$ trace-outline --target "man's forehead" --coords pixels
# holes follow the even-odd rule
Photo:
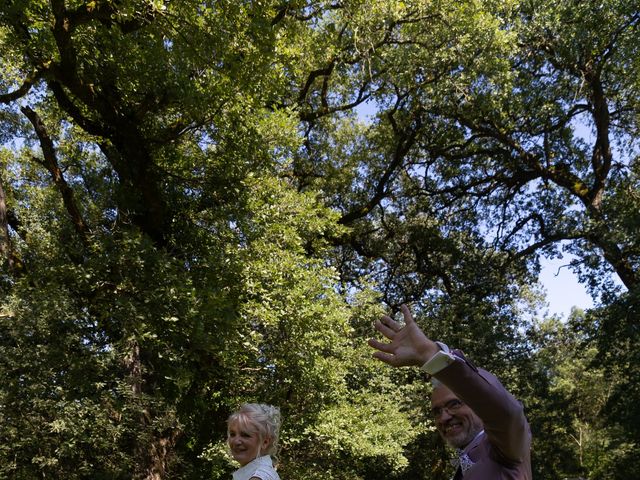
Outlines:
[[[444,404],[453,399],[458,399],[458,397],[450,390],[445,386],[440,384],[433,389],[431,397],[431,404],[440,406]]]

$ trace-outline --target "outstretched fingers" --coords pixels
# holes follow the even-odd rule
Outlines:
[[[398,363],[395,355],[390,354],[381,352],[382,351],[377,351],[373,353],[373,357],[378,359],[385,363],[390,365],[393,366],[398,366]]]
[[[408,306],[406,304],[402,304],[401,307],[402,314],[404,319],[405,325],[409,325],[413,323],[415,323],[415,321]]]
[[[390,317],[385,315],[375,322],[375,328],[388,339],[393,339],[396,333],[401,329],[401,325]]]
[[[394,353],[395,348],[394,348],[393,344],[389,343],[384,343],[377,340],[377,339],[372,338],[368,340],[368,344],[372,347],[381,352],[386,352],[384,353],[390,354]],[[379,352],[375,352],[374,355],[377,353]]]
[[[390,343],[384,343],[372,338],[373,339],[368,340],[368,344],[376,350],[372,356],[392,366],[396,366],[397,362],[395,351],[395,346]]]

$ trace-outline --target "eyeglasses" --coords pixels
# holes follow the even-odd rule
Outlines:
[[[434,418],[439,418],[443,413],[445,411],[450,415],[454,414],[457,411],[465,404],[461,400],[457,399],[451,399],[442,406],[438,407],[434,407],[430,410]]]

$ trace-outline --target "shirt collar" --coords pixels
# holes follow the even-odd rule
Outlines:
[[[458,456],[459,455],[463,453],[467,453],[475,443],[476,441],[477,440],[483,436],[485,432],[483,428],[464,448],[460,449],[457,449]]]
[[[258,467],[263,466],[273,467],[272,459],[269,455],[265,455],[257,458],[253,460],[239,469],[233,473],[233,480],[249,480],[253,475],[256,471]]]

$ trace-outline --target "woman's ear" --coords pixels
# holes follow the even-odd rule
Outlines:
[[[262,439],[261,450],[260,448],[261,452],[262,452],[266,451],[271,444],[272,438],[269,436],[265,436],[263,440]]]

